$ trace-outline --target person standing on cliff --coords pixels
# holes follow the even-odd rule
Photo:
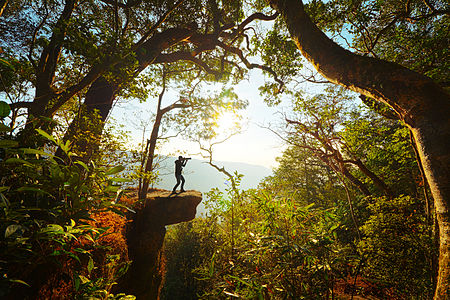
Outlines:
[[[179,155],[178,160],[175,161],[175,175],[177,182],[173,189],[172,194],[174,194],[176,193],[176,189],[179,185],[181,181],[181,188],[180,193],[185,192],[184,187],[185,180],[182,174],[182,170],[184,166],[186,166],[187,161],[191,158],[185,158]]]

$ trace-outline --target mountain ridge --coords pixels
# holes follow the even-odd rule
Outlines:
[[[213,188],[216,187],[223,191],[227,186],[227,179],[226,175],[219,172],[214,168],[208,164],[208,162],[203,160],[192,158],[187,164],[183,171],[183,176],[186,178],[185,189],[194,189],[203,192],[207,192]],[[272,174],[273,171],[263,166],[240,162],[214,161],[214,163],[220,167],[224,167],[227,172],[234,174],[236,171],[244,176],[241,181],[240,189],[244,189],[256,188],[260,181],[266,177]],[[154,186],[158,188],[171,190],[176,182],[174,174],[174,165],[175,157],[164,157],[164,160],[160,164],[160,171],[159,180]]]

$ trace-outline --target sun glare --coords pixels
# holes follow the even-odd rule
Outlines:
[[[233,129],[239,125],[241,120],[239,118],[236,114],[229,112],[227,112],[220,115],[216,122],[219,129],[219,131],[224,132],[224,133],[232,129]]]

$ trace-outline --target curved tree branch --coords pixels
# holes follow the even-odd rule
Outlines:
[[[256,69],[254,68],[260,69],[269,73],[273,76],[275,81],[279,83],[280,87],[280,91],[284,86],[284,82],[280,79],[278,77],[275,71],[273,71],[270,67],[263,65],[254,63],[250,63],[244,55],[242,50],[241,49],[230,46],[224,43],[219,41],[217,45],[221,47],[224,49],[229,52],[236,54],[245,65],[247,68],[252,69]]]
[[[221,72],[214,70],[207,65],[207,63],[196,57],[192,55],[192,52],[180,51],[178,51],[173,53],[167,54],[161,54],[155,59],[153,63],[167,63],[179,61],[181,60],[190,61],[201,67],[202,69],[208,73],[213,74],[218,78],[221,76]]]
[[[304,56],[310,61],[321,74],[332,82],[346,87],[354,91],[389,105],[407,125],[412,132],[423,167],[435,201],[435,205],[440,234],[440,246],[439,271],[435,299],[445,299],[450,285],[450,218],[450,142],[450,120],[449,116],[450,106],[450,94],[444,90],[441,86],[429,78],[397,64],[379,59],[357,55],[339,46],[325,35],[311,20],[304,10],[302,0],[269,0],[270,4],[281,14],[295,43]]]
[[[184,2],[184,0],[179,0],[173,7],[163,14],[153,26],[148,30],[134,46],[134,50],[140,47],[150,35],[154,33],[159,26],[165,21],[170,14]],[[142,0],[138,1],[134,1],[137,2],[141,2]]]

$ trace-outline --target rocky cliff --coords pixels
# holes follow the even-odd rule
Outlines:
[[[117,290],[135,295],[139,299],[158,299],[163,275],[163,265],[162,250],[163,242],[166,230],[164,226],[191,220],[195,218],[196,208],[202,199],[201,193],[197,191],[189,191],[179,194],[171,195],[169,191],[153,191],[148,194],[146,201],[140,204],[135,209],[137,213],[131,213],[129,217],[131,221],[128,226],[126,234],[129,257],[132,263],[127,273],[119,283]]]

